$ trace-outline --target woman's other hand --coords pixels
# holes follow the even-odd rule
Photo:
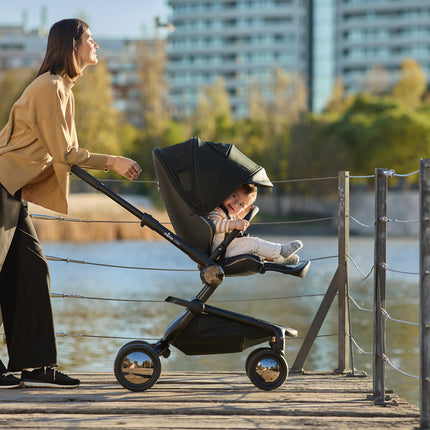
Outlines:
[[[133,180],[137,178],[141,172],[140,166],[133,160],[125,157],[119,156],[115,156],[109,155],[106,167],[107,169],[112,170],[126,178],[130,180]]]

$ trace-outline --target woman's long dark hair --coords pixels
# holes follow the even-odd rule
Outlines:
[[[79,75],[76,69],[76,65],[74,53],[74,41],[79,42],[82,35],[89,27],[85,22],[79,19],[64,19],[54,24],[51,28],[48,37],[47,47],[45,56],[37,76],[49,71],[52,74],[66,74],[72,79]]]

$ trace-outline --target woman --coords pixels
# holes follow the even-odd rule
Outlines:
[[[28,213],[26,200],[58,212],[68,213],[69,166],[75,164],[91,169],[112,170],[131,180],[136,178],[141,172],[139,165],[134,161],[124,157],[92,153],[84,149],[79,149],[74,119],[74,98],[71,90],[74,83],[87,66],[97,64],[97,44],[94,40],[87,24],[78,19],[65,19],[54,24],[50,30],[45,57],[36,78],[26,89],[11,110],[8,123],[0,133],[0,303],[9,357],[8,370],[0,361],[0,388],[12,388],[23,385],[33,387],[43,386],[66,387],[76,387],[81,382],[56,370],[56,345],[50,298],[49,273],[47,263]],[[6,370],[10,372],[22,371],[20,380]]]

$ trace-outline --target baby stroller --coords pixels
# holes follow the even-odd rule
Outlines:
[[[262,390],[274,390],[283,384],[288,375],[288,365],[284,355],[286,337],[296,337],[298,333],[294,329],[274,324],[207,304],[208,300],[226,276],[239,276],[274,271],[295,276],[304,277],[310,265],[308,260],[293,267],[267,262],[252,254],[224,258],[225,247],[240,233],[236,230],[227,235],[215,252],[211,254],[211,246],[215,227],[205,215],[244,183],[252,183],[258,186],[272,187],[264,169],[245,156],[232,144],[207,142],[195,137],[185,142],[153,151],[153,160],[158,181],[164,203],[175,233],[166,228],[150,215],[137,209],[78,166],[72,166],[72,172],[89,184],[107,195],[141,220],[141,225],[152,229],[189,256],[198,266],[203,286],[196,296],[189,300],[167,296],[166,301],[186,308],[168,326],[162,338],[153,344],[138,339],[125,344],[118,352],[114,365],[115,376],[122,386],[133,391],[144,391],[153,386],[161,375],[161,357],[168,358],[172,345],[187,355],[201,355],[240,352],[249,347],[268,342],[270,346],[256,349],[247,357],[245,370],[252,383]],[[255,210],[246,216],[250,219],[256,214]]]

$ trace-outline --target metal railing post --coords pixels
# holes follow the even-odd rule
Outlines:
[[[381,405],[385,404],[385,365],[384,361],[385,355],[385,320],[382,313],[382,309],[385,308],[385,288],[386,272],[385,268],[386,260],[386,235],[387,213],[388,176],[387,169],[377,168],[375,171],[375,219],[374,242],[374,328],[373,351],[373,399],[375,404]]]
[[[351,352],[348,297],[348,281],[349,233],[349,172],[345,171],[341,171],[338,175],[338,272],[339,270],[338,285],[338,367],[335,372],[342,373],[350,370],[350,360]]]
[[[420,424],[422,429],[430,429],[430,324],[430,223],[430,159],[420,160]]]

